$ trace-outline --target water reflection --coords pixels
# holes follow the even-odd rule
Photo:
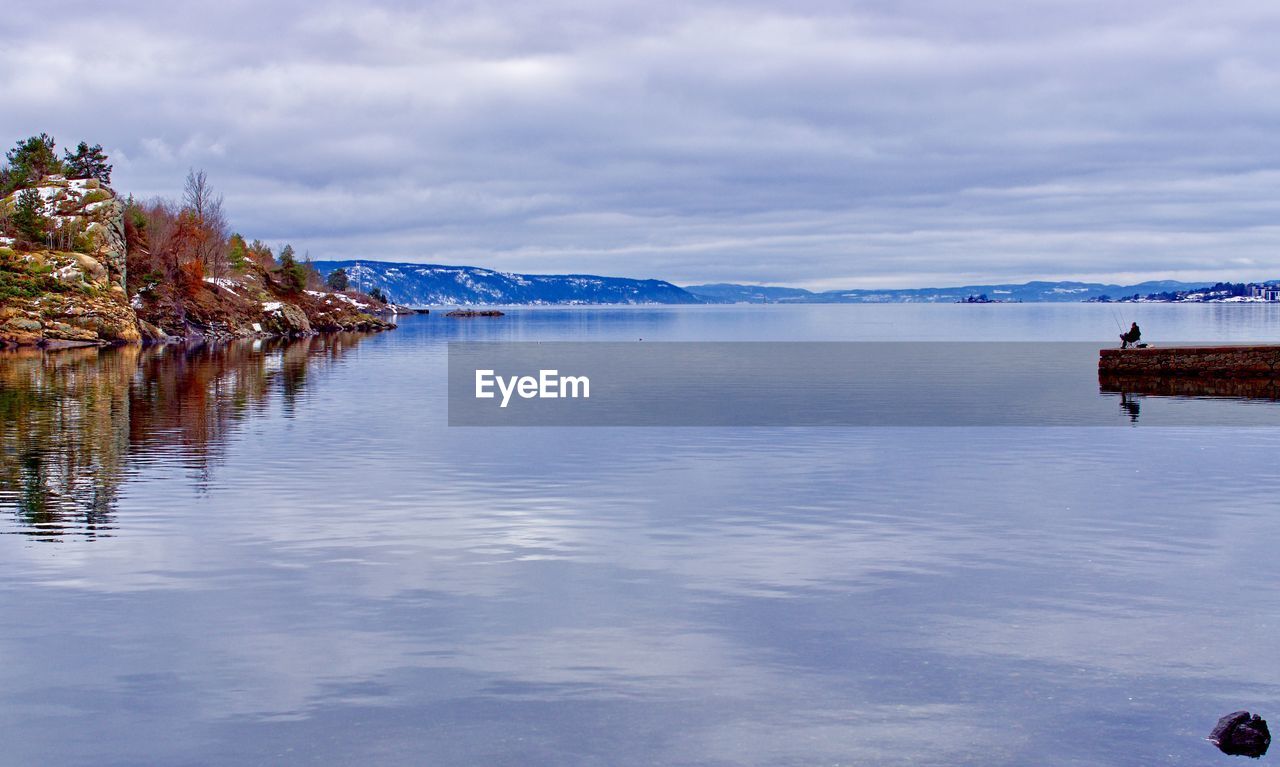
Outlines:
[[[1196,378],[1181,376],[1126,376],[1101,373],[1099,379],[1100,390],[1105,393],[1119,393],[1131,397],[1135,394],[1170,397],[1196,397],[1271,400],[1280,399],[1280,381],[1274,378]]]
[[[264,349],[241,380],[230,370],[201,380],[202,352],[155,362],[188,371],[127,369],[117,535],[90,543],[72,534],[58,547],[0,535],[0,656],[22,660],[0,666],[3,764],[123,764],[634,765],[1189,765],[1225,761],[1203,738],[1217,716],[1243,706],[1267,715],[1280,695],[1280,667],[1257,661],[1280,653],[1272,615],[1280,614],[1276,456],[1280,432],[1268,429],[451,429],[445,426],[446,342],[457,337],[655,339],[844,339],[896,327],[908,338],[944,331],[977,335],[974,323],[992,323],[1055,339],[1057,316],[1094,316],[1105,329],[1105,306],[1000,305],[962,313],[955,306],[743,309],[616,312],[617,319],[476,323],[413,317],[335,362],[314,351],[299,360]],[[1141,398],[1142,420],[1160,424],[1163,408],[1278,411],[1272,403]],[[1128,419],[1098,388],[1092,358],[1073,381],[1114,420]],[[10,494],[0,528],[13,530]],[[1177,307],[1193,318],[1211,308]]]
[[[0,354],[0,510],[15,513],[19,532],[41,540],[57,540],[70,533],[92,538],[111,534],[119,490],[132,462],[163,450],[206,479],[230,431],[245,418],[270,407],[277,398],[284,417],[292,415],[297,399],[317,367],[336,359],[359,343],[363,334],[343,333],[291,342],[249,341],[213,346],[16,351]]]
[[[1140,410],[1141,406],[1137,397],[1128,393],[1129,392],[1123,390],[1120,392],[1121,396],[1120,406],[1122,411],[1128,416],[1130,421],[1136,423],[1140,416]]]
[[[1166,401],[1181,400],[1200,400],[1275,401],[1280,399],[1280,381],[1273,378],[1198,378],[1183,376],[1118,375],[1110,373],[1099,373],[1099,392],[1108,395],[1120,394],[1119,405],[1123,415],[1136,424],[1140,419],[1143,397],[1156,397]],[[1251,411],[1251,417],[1262,423],[1268,414]],[[1212,416],[1200,416],[1208,419],[1204,423],[1212,423]]]
[[[137,363],[138,349],[124,348],[100,355],[96,349],[69,350],[59,353],[24,351],[5,355],[5,364],[0,367],[0,444],[3,448],[0,464],[0,503],[13,508],[23,528],[33,534],[57,536],[71,518],[89,537],[109,530],[115,496],[123,474],[124,457],[128,448],[129,383]]]

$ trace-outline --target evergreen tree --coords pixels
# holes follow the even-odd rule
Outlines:
[[[28,189],[18,195],[11,221],[13,227],[17,234],[19,239],[31,244],[39,244],[44,241],[48,220],[43,214],[43,200],[35,189]]]
[[[112,170],[112,166],[107,163],[107,158],[100,144],[90,146],[83,141],[78,144],[75,154],[68,150],[64,154],[64,160],[67,174],[70,178],[83,179],[96,179],[103,184],[109,184]]]
[[[287,292],[298,293],[305,288],[307,276],[305,267],[296,261],[291,245],[286,244],[281,252],[279,273],[282,285]]]
[[[249,247],[243,237],[238,233],[233,233],[228,240],[228,260],[232,268],[238,271],[243,271],[246,266],[249,254]]]
[[[5,154],[16,180],[17,186],[38,183],[44,176],[62,172],[62,164],[57,155],[54,139],[43,133],[20,142]]]
[[[339,292],[348,290],[349,284],[349,280],[347,274],[344,269],[338,268],[329,274],[326,280],[326,284],[330,290]]]

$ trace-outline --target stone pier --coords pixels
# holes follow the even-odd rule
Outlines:
[[[1224,379],[1267,379],[1280,378],[1280,345],[1242,345],[1238,346],[1191,346],[1133,349],[1100,349],[1099,376],[1132,377],[1174,377]]]

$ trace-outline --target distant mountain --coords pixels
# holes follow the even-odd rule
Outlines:
[[[715,303],[763,303],[802,302],[816,294],[804,289],[781,287],[753,286],[723,283],[689,286],[685,288],[688,292]]]
[[[371,260],[315,261],[316,268],[325,275],[340,267],[346,270],[353,287],[367,291],[377,286],[395,303],[414,305],[462,305],[523,304],[544,305],[753,303],[758,304],[809,303],[955,303],[983,295],[990,302],[1071,302],[1121,300],[1197,300],[1197,292],[1213,285],[1208,282],[1150,281],[1129,285],[1059,281],[1036,281],[1020,284],[993,284],[935,288],[895,289],[855,289],[814,292],[797,288],[718,283],[680,287],[665,281],[582,275],[534,275],[509,273],[475,267],[385,262]]]
[[[392,302],[409,305],[563,304],[697,304],[706,302],[669,282],[583,275],[532,275],[501,272],[475,267],[383,262],[367,260],[315,261],[314,266],[325,276],[339,268],[345,269],[352,286],[367,292],[375,287],[380,288]]]
[[[709,302],[724,303],[948,303],[961,302],[972,296],[986,295],[992,301],[1019,302],[1077,302],[1102,299],[1118,299],[1123,296],[1143,295],[1195,290],[1208,286],[1209,282],[1193,283],[1170,281],[1152,281],[1126,286],[1096,283],[1035,281],[1022,284],[973,285],[945,288],[893,289],[879,290],[858,289],[815,292],[792,288],[780,288],[729,284],[689,285],[685,290]]]

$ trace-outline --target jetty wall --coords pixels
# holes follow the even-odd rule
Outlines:
[[[1099,373],[1114,376],[1135,376],[1264,379],[1280,377],[1280,345],[1249,345],[1245,346],[1195,346],[1131,349],[1100,349]]]

